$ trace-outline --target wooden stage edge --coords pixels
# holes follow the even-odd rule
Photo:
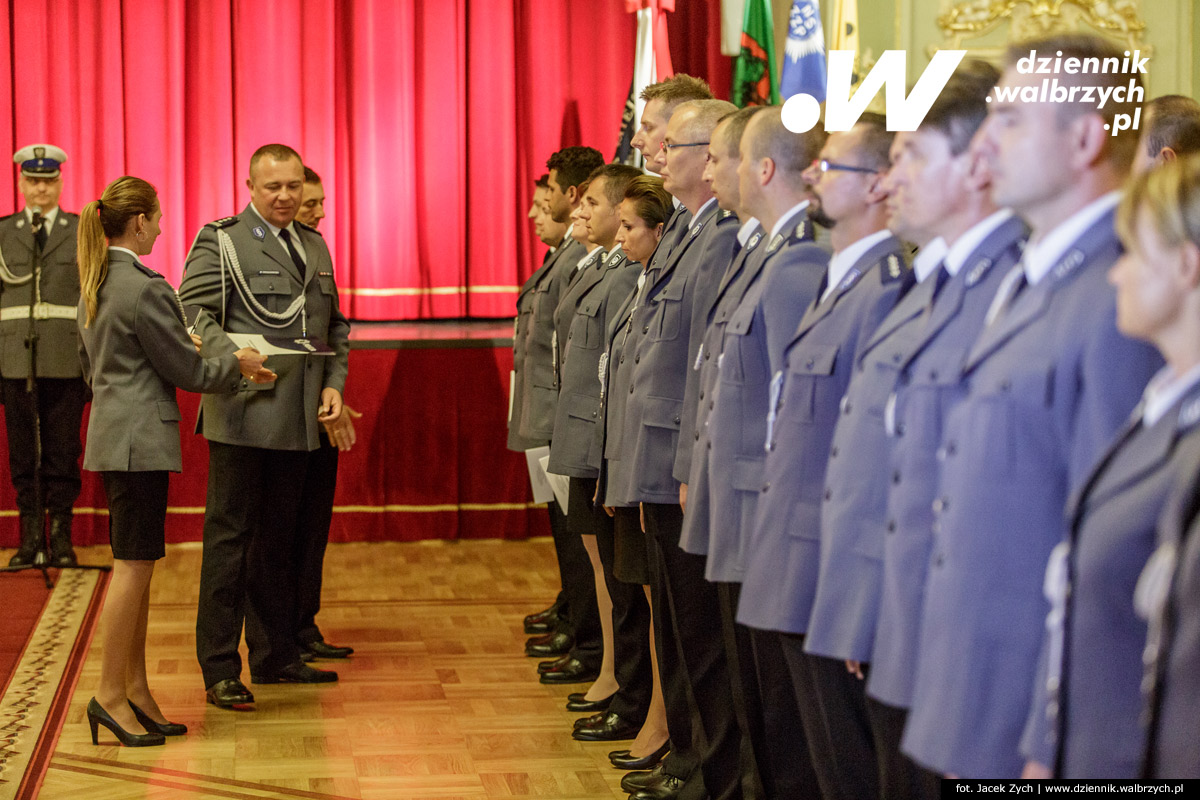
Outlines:
[[[402,349],[498,347],[511,348],[513,344],[513,318],[497,319],[457,319],[385,322],[363,321],[351,321],[351,349]]]
[[[319,621],[328,641],[353,645],[357,651],[349,660],[317,663],[340,671],[339,683],[316,686],[254,685],[256,711],[240,712],[207,706],[194,651],[195,611],[201,550],[198,544],[169,545],[152,582],[147,661],[156,696],[170,719],[186,723],[190,733],[161,747],[126,749],[103,730],[99,746],[92,746],[83,711],[96,686],[103,638],[94,637],[64,712],[61,731],[38,796],[47,800],[152,798],[285,798],[386,800],[533,800],[619,800],[622,773],[609,766],[606,753],[622,743],[580,743],[569,736],[575,716],[564,709],[566,695],[584,686],[545,687],[536,680],[536,660],[523,656],[522,616],[551,602],[558,588],[552,541],[541,538],[524,541],[389,542],[330,545],[326,562],[324,605]],[[102,563],[110,558],[106,547],[81,548],[81,561]]]

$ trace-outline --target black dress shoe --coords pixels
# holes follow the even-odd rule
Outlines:
[[[589,667],[573,657],[569,657],[564,663],[541,674],[539,679],[542,684],[591,683],[599,677],[599,668]]]
[[[651,785],[662,781],[665,776],[661,764],[649,771],[639,772],[630,772],[623,777],[620,784],[621,789],[628,793],[633,793]]]
[[[553,632],[560,621],[558,613],[558,604],[556,603],[548,608],[525,617],[523,623],[525,633],[529,635]]]
[[[569,653],[552,660],[541,662],[537,665],[537,671],[539,675],[554,670],[559,669],[568,662],[571,658]]]
[[[649,769],[661,763],[670,749],[670,743],[668,739],[660,748],[645,756],[635,758],[628,750],[622,751],[616,751],[609,753],[609,760],[615,768],[625,770],[644,770]]]
[[[684,782],[674,776],[664,775],[663,780],[632,793],[629,800],[673,800],[679,797]]]
[[[127,701],[138,721],[148,732],[161,734],[164,736],[178,736],[185,735],[187,731],[187,726],[180,723],[159,723],[150,717],[131,701]]]
[[[276,673],[262,675],[251,675],[252,684],[287,683],[318,683],[335,682],[339,679],[337,672],[329,670],[322,670],[314,668],[300,661],[297,661],[282,668]]]
[[[586,693],[573,693],[568,696],[566,706],[567,711],[578,713],[601,712],[606,711],[609,707],[612,701],[613,695],[598,700],[590,701],[586,699]]]
[[[540,642],[526,642],[525,650],[526,656],[546,658],[561,656],[569,652],[573,642],[573,637],[563,633],[548,634],[547,640]]]
[[[608,711],[600,711],[587,716],[576,719],[573,724],[573,729],[578,729],[583,726],[596,725],[601,723],[607,715]]]
[[[343,659],[354,653],[354,648],[345,646],[335,646],[323,641],[314,641],[301,645],[301,654],[308,653],[316,658],[325,659]]]
[[[582,741],[610,741],[630,739],[635,738],[641,727],[641,723],[634,723],[621,717],[614,712],[608,712],[603,719],[594,724],[586,724],[575,728],[571,735],[574,739]]]
[[[206,698],[207,702],[221,708],[230,708],[236,705],[255,703],[254,696],[238,678],[229,678],[218,682],[206,690]]]

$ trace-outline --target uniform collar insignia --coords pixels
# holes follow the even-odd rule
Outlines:
[[[980,281],[992,264],[992,259],[984,257],[971,269],[966,278],[966,287],[970,288]]]
[[[252,230],[253,236],[260,241],[265,239],[265,229],[261,226],[255,226]]]
[[[19,229],[24,227],[26,223],[23,214],[16,222],[16,227]]]
[[[847,289],[855,283],[862,275],[861,271],[856,268],[851,268],[851,269],[838,287],[839,292]],[[889,259],[894,259],[894,256],[890,256]]]
[[[1182,406],[1179,413],[1177,428],[1181,430],[1189,428],[1200,422],[1200,397],[1194,397]]]
[[[782,234],[776,234],[771,240],[768,246],[768,252],[774,253],[782,244],[784,240]]]
[[[613,254],[608,257],[607,263],[611,266],[616,264],[620,261],[622,257],[622,253],[618,252],[614,252]]]
[[[1082,251],[1078,249],[1072,249],[1054,268],[1052,273],[1056,279],[1061,279],[1067,276],[1083,263],[1084,259],[1084,255]]]
[[[747,249],[752,249],[756,247],[762,237],[761,233],[755,232],[750,239],[746,245]]]
[[[887,256],[887,266],[890,277],[894,279],[900,277],[902,271],[902,267],[898,258],[894,253]]]

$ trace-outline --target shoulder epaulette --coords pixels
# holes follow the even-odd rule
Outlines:
[[[210,227],[216,229],[221,229],[230,227],[238,222],[239,218],[236,216],[232,216],[220,219],[207,223],[206,227]]]
[[[6,221],[15,216],[21,212],[16,212],[0,217],[0,222]]]
[[[152,278],[163,278],[163,275],[139,262],[134,261],[134,264],[141,272]]]
[[[67,217],[78,219],[79,215],[77,213],[64,210],[60,208],[58,213]]]
[[[735,212],[733,211],[722,209],[719,213],[720,220],[724,220],[729,218],[735,216]]]
[[[316,234],[320,236],[320,231],[316,228],[294,219],[294,223],[298,226],[306,230]]]
[[[899,255],[891,252],[880,266],[880,272],[881,282],[886,285],[904,279],[908,271],[908,269]]]

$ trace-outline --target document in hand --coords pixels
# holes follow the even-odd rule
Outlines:
[[[279,336],[226,332],[230,339],[240,348],[251,347],[268,356],[293,355],[306,355],[329,356],[335,355],[335,351],[322,341],[314,338]]]

